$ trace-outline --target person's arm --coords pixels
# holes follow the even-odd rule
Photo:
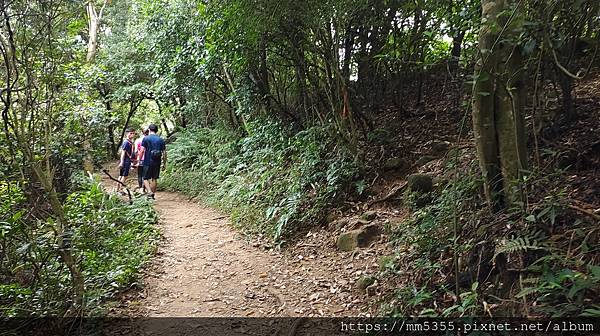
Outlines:
[[[143,151],[142,143],[140,140],[140,142],[136,144],[136,150],[137,148],[136,154],[137,152],[136,160],[138,163],[142,161],[143,155],[142,151]]]
[[[121,151],[119,166],[119,167],[123,167],[124,163],[124,161],[126,153],[125,153],[126,151],[125,144],[122,144]]]
[[[141,146],[140,147],[140,151],[139,149],[138,156],[139,161],[140,163],[143,157],[144,159],[145,150],[146,150],[144,146],[144,145],[143,141]]]
[[[167,160],[167,156],[166,145],[163,144],[163,156],[162,161],[163,159],[162,168],[163,170],[166,169]]]

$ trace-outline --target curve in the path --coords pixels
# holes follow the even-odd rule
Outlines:
[[[155,204],[160,216],[160,225],[164,238],[153,264],[146,273],[144,294],[129,304],[146,316],[192,317],[197,316],[359,316],[373,313],[375,305],[368,306],[377,299],[354,288],[354,283],[361,275],[374,272],[377,264],[376,260],[381,251],[376,248],[365,249],[352,253],[336,251],[334,243],[326,230],[310,234],[301,242],[283,251],[266,250],[258,244],[251,244],[238,235],[229,225],[225,217],[214,210],[190,201],[176,193],[158,192]]]

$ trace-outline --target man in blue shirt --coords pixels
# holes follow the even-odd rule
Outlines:
[[[126,131],[126,137],[123,142],[121,146],[121,152],[119,164],[119,176],[116,188],[116,192],[120,193],[122,187],[126,180],[130,170],[132,162],[133,148],[133,139],[135,136],[135,130],[132,128],[128,128]]]
[[[158,127],[154,124],[150,124],[148,127],[149,133],[142,141],[142,148],[140,154],[138,154],[144,158],[143,165],[143,174],[144,184],[149,192],[148,196],[153,199],[155,194],[160,171],[162,162],[163,170],[166,166],[167,157],[165,141],[157,135]]]

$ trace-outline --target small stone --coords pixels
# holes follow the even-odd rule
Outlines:
[[[381,234],[381,229],[376,225],[372,224],[364,227],[360,229],[350,231],[340,234],[336,242],[338,248],[343,251],[351,251],[357,247],[367,247],[373,241]]]
[[[364,275],[359,278],[356,283],[356,287],[361,290],[367,290],[365,289],[374,283],[375,283],[375,278],[371,277],[373,276]]]
[[[367,221],[371,221],[375,219],[377,215],[377,212],[375,211],[365,211],[360,217],[360,219],[367,220]]]
[[[447,152],[450,147],[450,142],[446,141],[434,141],[431,147],[431,152],[434,154],[441,154]]]
[[[426,155],[422,156],[415,162],[415,166],[420,167],[431,161],[435,160],[436,158],[437,157]]]
[[[409,166],[405,160],[401,158],[389,158],[384,164],[384,169],[389,170],[393,170],[405,168]]]
[[[414,174],[408,176],[407,180],[409,189],[412,191],[426,192],[430,192],[433,188],[433,182],[431,177],[427,175],[423,174]]]

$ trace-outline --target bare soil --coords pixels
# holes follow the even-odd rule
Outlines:
[[[327,228],[309,232],[296,244],[283,249],[270,248],[258,242],[252,242],[234,230],[224,215],[176,193],[157,192],[155,205],[160,217],[159,225],[164,238],[153,261],[145,271],[142,290],[124,294],[121,305],[113,310],[112,315],[141,317],[272,316],[371,316],[377,312],[377,303],[381,294],[377,289],[377,283],[368,290],[359,290],[355,284],[359,277],[377,272],[379,257],[389,252],[385,236],[369,247],[351,252],[339,252],[335,245],[335,235]]]

